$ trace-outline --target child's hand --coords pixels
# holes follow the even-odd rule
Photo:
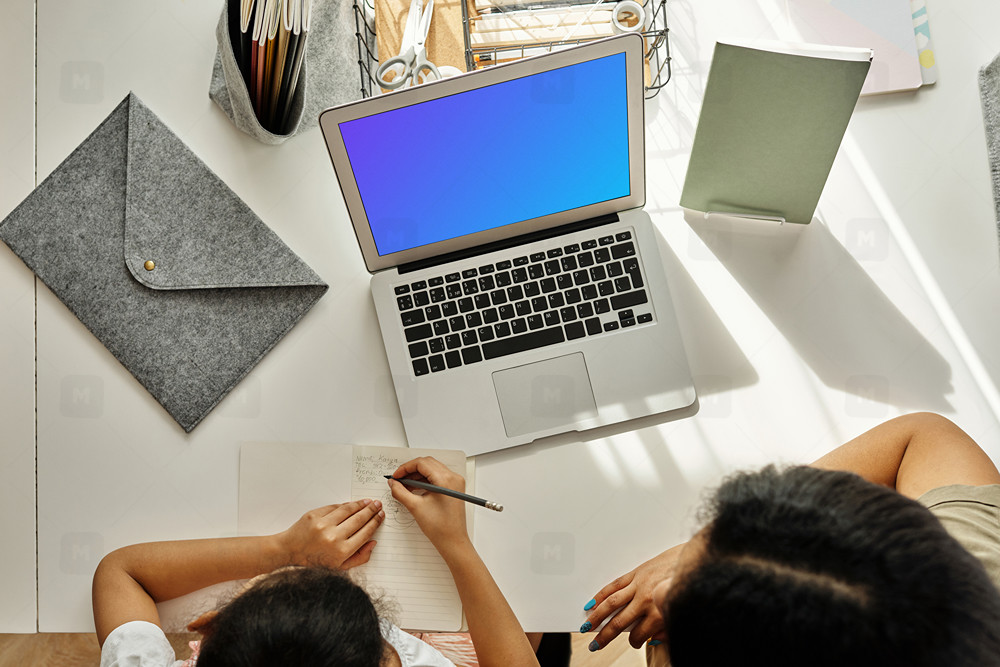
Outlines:
[[[412,513],[422,531],[440,552],[445,548],[459,547],[470,543],[466,526],[466,502],[437,493],[408,488],[395,480],[388,480],[392,495]],[[422,457],[403,464],[392,474],[394,478],[410,478],[424,481],[457,491],[465,492],[465,479],[448,469],[444,464],[431,457]]]
[[[367,562],[376,543],[370,539],[385,517],[380,501],[365,500],[332,505],[310,510],[288,529],[277,536],[279,542],[291,559],[291,565],[318,566],[346,570]]]

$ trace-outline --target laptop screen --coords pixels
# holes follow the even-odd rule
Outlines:
[[[339,123],[340,133],[379,257],[630,195],[628,113],[626,53],[613,54]]]

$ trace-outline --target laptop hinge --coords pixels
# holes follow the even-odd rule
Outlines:
[[[551,238],[573,232],[613,223],[619,221],[618,215],[613,213],[578,222],[529,233],[437,256],[399,265],[397,269],[399,274],[403,274],[504,249]]]

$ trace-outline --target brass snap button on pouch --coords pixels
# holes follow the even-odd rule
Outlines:
[[[147,260],[144,264],[144,268],[148,271],[152,271],[155,267],[155,263],[151,260]]]

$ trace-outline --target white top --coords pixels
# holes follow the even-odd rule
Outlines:
[[[177,660],[174,652],[161,627],[146,621],[132,621],[119,626],[109,634],[102,649],[101,667],[181,667],[191,663]],[[455,667],[453,663],[432,647],[388,622],[382,622],[381,627],[383,638],[396,650],[403,667]]]

